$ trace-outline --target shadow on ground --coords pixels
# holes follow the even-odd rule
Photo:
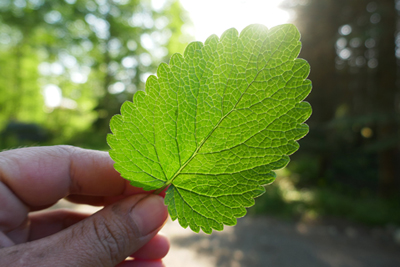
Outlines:
[[[198,266],[235,267],[239,266],[254,267],[261,266],[266,267],[270,266],[291,267],[301,266],[318,267],[330,266],[335,267],[400,267],[400,245],[395,244],[388,234],[384,230],[363,228],[346,225],[331,225],[323,223],[311,225],[304,223],[287,222],[268,217],[246,217],[238,220],[237,226],[227,227],[221,232],[215,232],[210,236],[203,233],[195,234],[188,230],[179,230],[180,226],[176,222],[167,224],[164,231],[170,237],[172,245],[171,253],[166,258],[166,266]]]

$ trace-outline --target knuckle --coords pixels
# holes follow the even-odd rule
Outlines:
[[[121,257],[124,253],[124,248],[127,248],[129,244],[129,241],[126,234],[126,230],[122,223],[120,223],[116,220],[110,223],[106,218],[102,217],[94,216],[92,222],[92,228],[94,232],[94,236],[96,240],[95,244],[97,244],[97,249],[104,253],[108,256],[111,263],[115,263],[121,261]]]

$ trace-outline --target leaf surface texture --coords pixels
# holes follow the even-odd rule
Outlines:
[[[289,155],[295,152],[299,147],[296,141],[306,135],[308,127],[304,122],[311,114],[310,104],[302,101],[311,91],[311,82],[306,79],[309,73],[309,65],[305,60],[297,58],[301,48],[300,35],[295,26],[288,24],[269,29],[261,25],[250,25],[239,34],[236,29],[229,29],[219,38],[212,34],[205,43],[195,42],[188,45],[183,55],[174,53],[168,65],[163,63],[158,68],[156,76],[150,76],[146,83],[146,92],[140,91],[135,94],[132,102],[125,102],[121,108],[121,115],[113,116],[110,125],[113,134],[108,135],[107,140],[111,148],[110,155],[114,161],[116,170],[134,186],[153,191],[168,186],[165,201],[172,219],[178,219],[183,228],[188,226],[195,232],[211,233],[212,229],[222,230],[224,225],[236,225],[236,218],[246,215],[246,207],[254,206],[254,198],[265,192],[263,186],[275,180],[274,170],[284,167],[289,161]]]

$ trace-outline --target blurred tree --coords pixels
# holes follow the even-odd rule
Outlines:
[[[397,26],[399,20],[397,6],[399,1],[388,0],[378,1],[354,0],[290,0],[285,2],[285,6],[296,11],[295,23],[302,33],[303,49],[300,56],[307,59],[311,66],[310,78],[313,82],[313,91],[308,99],[311,103],[314,111],[310,121],[310,135],[302,142],[303,148],[297,156],[306,151],[318,158],[320,166],[317,176],[318,183],[340,183],[358,190],[365,188],[374,190],[385,196],[392,196],[399,191],[400,173],[396,163],[400,161],[399,154],[399,97],[399,75],[398,60],[400,52],[396,52],[396,36],[399,36]]]
[[[0,92],[2,96],[0,103],[0,132],[10,120],[17,121],[38,123],[50,130],[53,143],[73,143],[85,146],[105,147],[105,136],[108,131],[108,122],[112,115],[118,112],[122,102],[131,99],[136,90],[143,90],[146,77],[155,72],[155,67],[170,55],[169,49],[175,49],[171,52],[183,52],[183,48],[186,44],[178,41],[182,34],[180,28],[187,19],[178,1],[172,0],[57,0],[53,1],[33,0],[0,1]]]
[[[376,10],[370,17],[370,22],[377,25],[377,56],[378,63],[376,73],[376,78],[377,86],[373,98],[375,105],[374,114],[379,114],[381,119],[377,123],[376,132],[377,130],[377,142],[379,142],[378,152],[379,168],[379,189],[381,195],[395,195],[400,175],[397,171],[399,147],[399,119],[400,103],[398,99],[400,95],[398,82],[400,77],[397,76],[398,70],[397,60],[395,56],[395,42],[396,44],[395,36],[399,33],[397,27],[398,15],[393,0],[381,0],[378,2],[373,2],[376,6]]]

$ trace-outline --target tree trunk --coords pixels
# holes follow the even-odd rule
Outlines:
[[[397,67],[395,53],[395,35],[397,31],[396,25],[397,19],[397,13],[395,8],[395,4],[393,0],[382,0],[377,2],[381,17],[378,40],[378,58],[379,64],[377,68],[377,73],[376,77],[378,87],[376,91],[375,100],[376,105],[375,109],[379,116],[380,120],[377,126],[377,137],[380,147],[378,154],[379,162],[379,194],[385,197],[389,197],[395,193],[397,188],[396,169],[396,164],[395,160],[397,151],[395,140],[398,133],[398,126],[396,121],[395,96],[398,89],[396,85],[397,77]]]

